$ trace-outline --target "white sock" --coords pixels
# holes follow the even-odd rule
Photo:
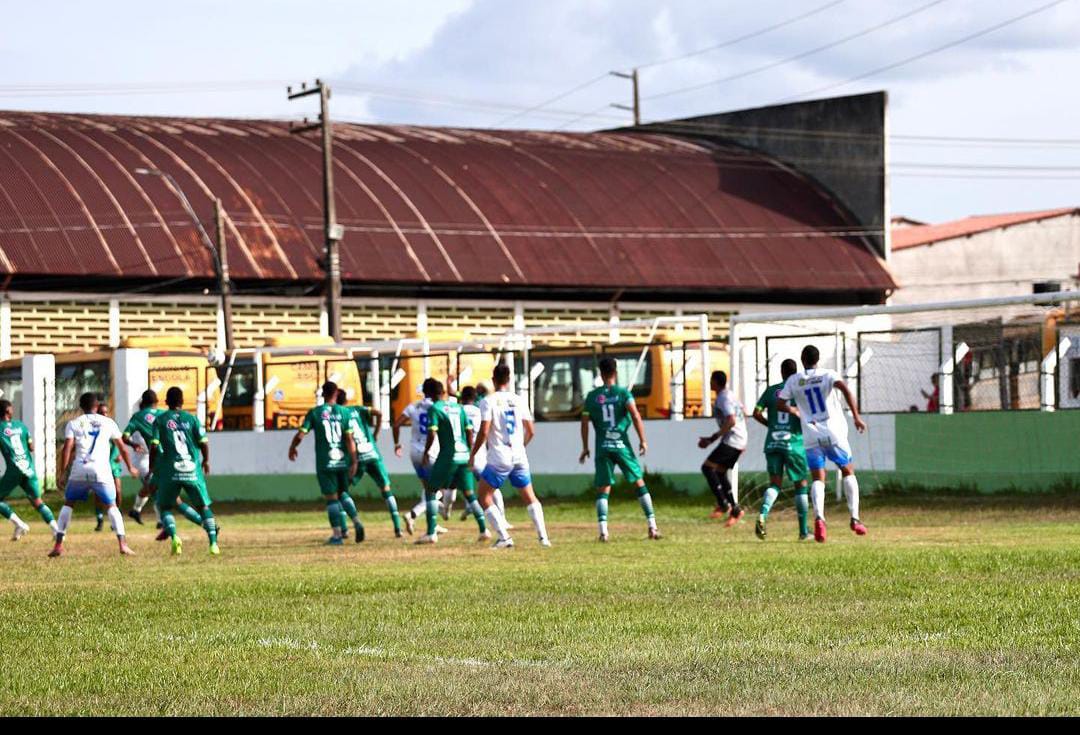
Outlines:
[[[493,504],[484,511],[489,523],[495,530],[500,540],[507,540],[509,537],[505,519],[496,505]]]
[[[125,537],[125,532],[124,521],[119,509],[114,505],[109,508],[107,512],[110,520],[111,527],[118,537]]]
[[[738,505],[739,501],[739,489],[736,483],[731,483],[731,491],[730,491],[734,505]],[[726,470],[725,473],[729,482],[731,481],[732,470]]]
[[[26,525],[18,516],[16,513],[12,512],[12,513],[9,519],[16,527],[22,527]]]
[[[155,516],[156,522],[159,523],[161,522],[161,517],[160,510],[156,502],[152,506]]]
[[[537,531],[539,539],[543,540],[547,538],[547,534],[542,504],[538,500],[528,505],[526,509]]]
[[[421,501],[414,505],[410,511],[410,517],[414,518],[418,518],[426,512],[426,504],[421,496]]]
[[[456,501],[457,493],[457,489],[450,489],[447,494],[444,495],[444,506],[446,509],[446,513],[448,514]]]
[[[812,505],[815,513],[815,517],[824,520],[825,516],[824,511],[825,483],[821,481],[814,480],[811,485],[810,492]]]
[[[134,510],[140,513],[145,506],[149,499],[149,496],[137,496],[134,505]]]
[[[650,530],[657,530],[657,525],[655,516],[647,518],[647,523]]]
[[[57,533],[62,536],[67,532],[72,516],[72,508],[67,505],[63,505],[59,513],[58,526]]]
[[[505,508],[504,499],[500,489],[494,489],[493,494],[493,499],[494,503],[499,509],[499,510],[505,518]]]
[[[49,524],[50,529],[52,530],[54,534],[58,531],[58,526],[56,521],[54,517],[54,520],[50,521]]]
[[[608,521],[599,521],[598,523],[599,531],[600,535],[604,536],[608,535]]]
[[[857,477],[853,474],[843,477],[842,482],[844,492],[847,502],[851,518],[855,519],[859,519],[859,490]]]

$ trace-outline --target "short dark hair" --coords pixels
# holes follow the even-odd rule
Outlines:
[[[494,367],[492,375],[492,380],[496,387],[509,384],[510,380],[510,367],[506,364],[499,364]]]
[[[801,360],[804,366],[808,368],[814,367],[818,364],[820,357],[820,353],[817,347],[813,345],[806,345],[801,352]]]
[[[473,386],[466,386],[461,390],[459,398],[462,404],[472,403],[476,400],[477,394],[477,389]]]
[[[429,397],[433,398],[437,398],[442,396],[445,391],[445,387],[442,382],[437,380],[433,380],[431,387],[431,393]]]
[[[166,393],[166,404],[171,409],[176,409],[182,406],[184,401],[183,390],[177,386],[173,386],[168,389]]]
[[[4,399],[0,399],[0,416],[6,415],[6,413],[13,405],[11,401]]]
[[[325,401],[331,401],[336,399],[338,388],[337,384],[332,381],[328,381],[323,384],[321,391],[321,395]]]
[[[712,371],[711,378],[711,382],[716,384],[718,390],[724,390],[727,385],[727,373],[721,370]]]
[[[793,359],[787,358],[780,365],[781,377],[785,380],[792,375],[798,372],[797,364]]]
[[[617,364],[615,359],[611,357],[604,357],[599,360],[598,367],[601,377],[604,378],[610,377],[617,374]]]
[[[148,389],[142,393],[140,401],[140,409],[145,409],[153,406],[158,403],[158,398],[156,392],[151,389]]]
[[[435,386],[440,383],[436,379],[428,377],[424,380],[421,387],[422,394],[426,397],[433,397],[440,394],[434,392]]]
[[[345,390],[339,388],[336,392],[336,403],[339,405],[347,405],[347,394]]]
[[[81,410],[85,413],[91,413],[95,411],[99,402],[99,399],[97,394],[93,392],[82,393],[79,399],[79,405]]]

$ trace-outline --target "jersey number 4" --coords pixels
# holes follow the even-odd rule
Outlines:
[[[615,410],[615,404],[604,404],[602,407],[602,412],[603,420],[607,423],[609,427],[614,428],[616,423]]]

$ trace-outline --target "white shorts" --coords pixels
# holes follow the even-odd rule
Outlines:
[[[428,480],[430,475],[431,469],[436,461],[437,455],[428,454],[428,462],[426,466],[422,465],[423,455],[423,451],[412,449],[410,453],[410,460],[414,468],[414,470],[418,478],[424,481]]]
[[[803,434],[807,463],[810,469],[824,469],[826,460],[831,461],[839,467],[844,467],[851,463],[853,455],[848,438],[846,421],[841,429],[839,425],[831,425],[811,422],[803,425]]]

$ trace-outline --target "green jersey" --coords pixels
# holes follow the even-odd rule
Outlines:
[[[598,387],[589,392],[585,400],[584,413],[591,421],[596,433],[596,450],[621,450],[630,448],[628,432],[632,422],[629,406],[634,402],[632,394],[626,388],[616,385]]]
[[[780,452],[803,451],[803,443],[800,419],[788,413],[779,411],[777,407],[778,393],[785,386],[783,382],[767,387],[758,400],[755,408],[766,414],[768,423],[764,448],[764,452]]]
[[[370,409],[364,406],[346,406],[345,409],[350,413],[349,424],[356,447],[358,462],[363,463],[382,458],[378,448],[372,426],[372,415]]]
[[[346,449],[345,434],[353,434],[350,425],[351,412],[345,407],[334,404],[324,404],[310,409],[306,415],[299,430],[305,434],[314,430],[316,459],[316,472],[349,469],[351,461]]]
[[[123,473],[123,465],[120,459],[120,453],[119,449],[115,444],[111,444],[110,455],[110,464],[114,477],[120,477]]]
[[[207,442],[205,430],[200,421],[193,415],[182,410],[166,410],[155,418],[151,443],[158,448],[159,455],[155,465],[155,477],[167,482],[205,483],[205,479],[202,468],[202,445]]]
[[[123,432],[124,438],[130,438],[134,436],[140,436],[147,447],[148,447],[153,437],[153,425],[157,416],[161,415],[165,411],[155,408],[141,409],[135,412]]]
[[[0,422],[0,452],[3,456],[9,472],[14,468],[19,470],[22,474],[28,477],[35,477],[36,473],[33,459],[29,447],[31,440],[29,431],[25,424],[17,420]]]
[[[436,432],[439,443],[440,450],[438,459],[442,459],[444,455],[451,455],[453,463],[464,463],[468,461],[470,454],[470,449],[467,436],[469,426],[467,414],[459,403],[449,403],[440,400],[434,403],[428,411],[428,429]]]

